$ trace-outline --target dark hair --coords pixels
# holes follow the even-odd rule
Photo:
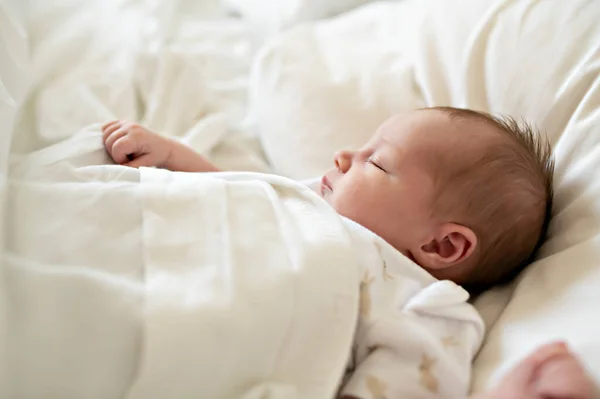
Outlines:
[[[554,162],[549,141],[525,121],[519,121],[507,116],[495,116],[484,112],[448,107],[436,107],[436,109],[447,113],[450,118],[482,123],[495,129],[499,133],[498,140],[494,140],[467,165],[448,172],[441,196],[459,194],[464,200],[453,203],[454,211],[458,210],[464,219],[462,223],[473,230],[479,240],[474,253],[474,264],[462,286],[473,293],[478,293],[494,285],[508,282],[518,275],[531,261],[546,238],[552,210]]]

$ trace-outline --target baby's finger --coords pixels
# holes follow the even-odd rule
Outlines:
[[[146,167],[150,167],[154,166],[154,162],[153,164],[150,154],[144,154],[134,159],[133,161],[125,163],[124,166],[132,167],[133,168]]]
[[[546,344],[537,350],[522,361],[503,379],[503,383],[508,383],[514,386],[517,386],[525,388],[531,383],[532,379],[540,367],[552,357],[569,353],[565,343],[559,342],[558,343]]]
[[[135,159],[135,155],[138,150],[136,142],[126,135],[117,140],[113,145],[110,153],[114,161],[119,164],[124,164],[130,161],[132,155]]]
[[[107,122],[103,124],[101,129],[103,130],[110,126],[111,125],[115,123],[119,123],[122,121],[118,120],[113,120],[108,122]]]
[[[552,359],[542,366],[539,372],[539,378],[536,383],[537,393],[544,397],[559,398],[582,399],[591,399],[593,394],[593,386],[583,367],[571,353]]]
[[[102,129],[103,133],[103,140],[106,140],[111,134],[122,126],[123,122],[121,121],[113,121],[103,125]]]
[[[119,128],[121,129],[116,130],[105,139],[105,147],[108,152],[112,152],[112,148],[115,142],[119,139],[128,134],[128,130],[124,128]]]

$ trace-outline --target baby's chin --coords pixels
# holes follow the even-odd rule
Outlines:
[[[327,193],[319,192],[318,195],[326,201],[329,205],[335,209],[335,205],[334,204],[331,200],[331,196]]]
[[[326,203],[330,205],[336,212],[340,213],[336,206],[335,202],[333,199],[332,192],[329,190],[324,190],[320,189],[317,193],[320,197],[324,199]]]

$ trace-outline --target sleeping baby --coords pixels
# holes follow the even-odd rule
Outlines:
[[[338,394],[344,398],[465,397],[468,387],[469,372],[454,371],[469,367],[483,339],[483,324],[460,285],[473,294],[510,280],[530,261],[544,239],[550,218],[553,166],[549,144],[541,140],[529,126],[475,111],[437,106],[395,116],[383,123],[368,143],[358,151],[339,151],[334,158],[334,168],[311,187],[340,215],[382,239],[381,254],[383,265],[366,263],[361,270],[359,316],[346,372]],[[102,126],[106,150],[116,163],[133,167],[156,167],[185,172],[219,172],[215,166],[186,146],[134,124],[114,120]],[[499,398],[586,397],[589,387],[579,364],[563,344],[543,348],[515,369],[518,375],[531,374],[525,379],[509,374],[497,389],[480,397]],[[429,344],[429,353],[411,348],[411,340],[421,340],[431,332],[441,331]],[[551,376],[559,370],[564,384],[553,384]],[[440,294],[447,302],[428,301],[427,296]],[[453,382],[461,374],[466,376],[458,388]],[[408,387],[409,377],[419,382],[417,387]],[[398,318],[398,308],[412,309]],[[568,396],[574,392],[583,396]]]

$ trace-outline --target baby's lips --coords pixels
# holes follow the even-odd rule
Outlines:
[[[328,175],[323,175],[321,181],[321,185],[326,187],[330,190],[332,190],[332,185],[330,179],[326,176]]]

